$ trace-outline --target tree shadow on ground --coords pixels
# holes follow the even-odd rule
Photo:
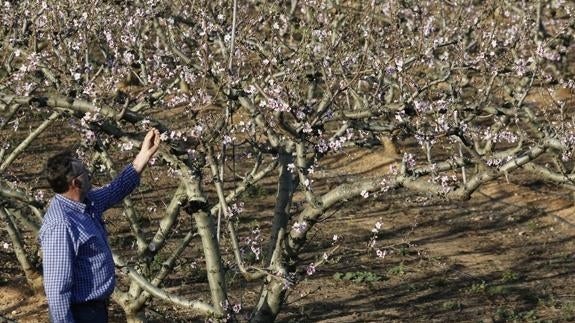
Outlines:
[[[379,214],[393,228],[385,231],[378,237],[389,245],[404,243],[408,251],[378,262],[373,256],[370,261],[365,247],[371,238],[369,234],[350,232],[344,243],[361,247],[344,249],[343,261],[319,270],[317,278],[336,293],[319,292],[306,298],[292,297],[278,322],[302,322],[306,321],[339,322],[355,321],[368,322],[393,321],[409,322],[432,321],[442,322],[487,321],[495,322],[532,320],[537,318],[564,319],[572,316],[564,300],[558,300],[558,286],[565,293],[564,283],[574,282],[575,260],[569,248],[575,244],[575,238],[572,234],[553,231],[556,225],[550,216],[567,207],[553,207],[544,203],[513,203],[513,192],[501,192],[493,195],[482,195],[475,201],[448,204],[440,201],[413,206],[408,210],[399,206],[406,205],[403,194],[390,194],[381,203],[387,205],[364,212],[358,206],[342,213],[339,218],[360,222],[360,218],[376,220]],[[381,275],[385,280],[369,283],[337,280],[332,274],[339,272],[354,272],[367,271]],[[314,285],[312,278],[308,283],[310,290]],[[402,265],[402,272],[392,270]],[[412,223],[415,216],[417,224]]]

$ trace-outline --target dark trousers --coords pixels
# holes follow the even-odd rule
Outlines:
[[[95,300],[77,304],[72,304],[71,308],[74,319],[76,323],[108,323],[108,301],[99,300]]]

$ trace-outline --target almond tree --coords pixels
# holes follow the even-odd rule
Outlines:
[[[163,193],[171,197],[153,234],[141,225],[141,215],[130,198],[122,202],[135,250],[124,250],[114,245],[116,265],[129,280],[129,289],[117,289],[113,299],[123,307],[129,321],[144,321],[145,303],[152,297],[219,319],[233,319],[241,306],[229,302],[226,272],[238,272],[244,279],[262,283],[257,302],[240,305],[251,309],[250,322],[271,322],[277,317],[290,290],[305,273],[313,273],[315,266],[299,259],[311,234],[335,207],[352,198],[384,196],[388,190],[409,189],[427,196],[456,200],[468,199],[481,185],[525,171],[573,190],[573,151],[575,144],[573,106],[574,4],[560,0],[508,3],[497,1],[296,1],[287,2],[151,1],[35,1],[2,3],[1,33],[0,102],[2,137],[0,156],[2,216],[27,279],[37,287],[35,265],[25,253],[20,231],[37,229],[45,206],[32,185],[23,182],[12,167],[35,139],[58,120],[72,120],[68,132],[81,134],[82,145],[78,150],[84,159],[114,175],[110,152],[137,148],[141,131],[154,126],[162,131],[165,143],[157,166],[171,175],[177,190]],[[324,189],[319,188],[325,157],[383,143],[401,152],[400,160],[387,171],[375,175],[354,177]],[[162,287],[198,231],[201,240],[212,302],[190,299],[167,292]],[[239,221],[247,218],[245,192],[270,175],[276,180],[275,200],[266,245],[241,245],[248,238],[238,235]],[[171,234],[184,213],[192,215],[196,227],[174,242]],[[175,244],[172,254],[156,269],[159,254],[170,243]],[[23,139],[16,136],[21,125],[41,118]],[[369,251],[382,256],[376,240]]]

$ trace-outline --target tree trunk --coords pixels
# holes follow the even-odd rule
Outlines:
[[[137,302],[137,297],[135,300],[130,293],[116,291],[113,295],[113,299],[121,306],[126,316],[126,322],[131,323],[142,323],[147,322],[145,315],[145,308],[144,303]]]
[[[3,208],[0,208],[0,218],[6,223],[6,227],[13,244],[14,251],[22,269],[24,272],[27,282],[34,291],[35,293],[39,293],[43,292],[43,288],[42,277],[31,263],[27,256],[21,237],[20,233],[17,228],[9,211]]]
[[[281,228],[278,233],[278,238],[273,253],[271,257],[270,268],[272,268],[275,275],[268,275],[260,293],[260,297],[252,318],[250,322],[274,322],[282,306],[285,299],[285,294],[287,290],[289,275],[288,273],[293,272],[293,268],[285,265],[285,254],[283,246],[284,246],[286,230]]]
[[[293,163],[293,156],[283,151],[279,156],[280,169],[272,229],[270,240],[266,256],[266,265],[274,269],[274,273],[284,277],[284,279],[274,276],[267,276],[266,281],[261,290],[259,300],[251,322],[274,322],[283,304],[286,291],[286,280],[288,271],[284,265],[285,259],[284,245],[289,219],[289,211],[297,179],[288,168],[289,164]]]
[[[204,254],[206,261],[206,267],[212,300],[212,304],[216,312],[223,314],[224,312],[224,305],[227,299],[224,274],[218,242],[216,238],[216,228],[212,217],[207,213],[202,210],[194,212],[193,214],[202,242]]]
[[[284,281],[275,278],[269,278],[273,276],[268,276],[264,285],[257,307],[253,317],[250,322],[255,323],[267,323],[274,322],[282,306],[286,291],[285,285]]]
[[[129,323],[143,323],[147,322],[145,315],[145,312],[142,308],[141,310],[132,312],[125,312],[126,316],[126,322]]]
[[[289,219],[289,210],[291,206],[294,190],[297,185],[295,182],[296,179],[292,173],[288,170],[288,165],[293,162],[293,157],[284,151],[280,153],[278,160],[280,164],[276,200],[270,241],[265,254],[266,265],[270,265],[274,249],[278,247],[277,242],[280,232],[281,231],[285,232]]]

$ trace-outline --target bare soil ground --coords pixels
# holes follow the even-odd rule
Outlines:
[[[486,186],[474,194],[470,201],[454,202],[424,197],[402,190],[384,193],[376,198],[358,199],[343,204],[325,221],[319,225],[301,262],[302,266],[320,260],[322,254],[339,246],[329,261],[317,267],[316,273],[305,278],[297,287],[290,291],[287,305],[278,318],[279,322],[517,322],[566,322],[575,320],[575,296],[573,292],[575,263],[574,244],[575,209],[572,195],[559,187],[518,175]],[[0,245],[0,321],[47,322],[47,308],[44,296],[32,294],[27,286],[11,249]],[[364,176],[385,171],[394,159],[378,150],[359,150],[353,151],[344,164],[338,155],[327,161],[318,181],[324,189],[347,180],[353,175]],[[182,310],[154,301],[149,307],[148,316],[156,321],[197,322],[203,321]],[[249,203],[249,208],[265,228],[271,197],[256,196]],[[47,154],[58,146],[58,138],[45,137],[44,141],[31,147],[28,159],[44,160]],[[385,258],[376,257],[375,250],[368,247],[374,225],[378,221],[384,224],[376,246],[390,251]],[[191,295],[206,295],[207,285],[203,277],[184,280],[186,292]],[[259,289],[234,282],[231,293],[236,299],[253,300]],[[121,322],[125,320],[119,307],[113,304],[111,322]],[[15,163],[15,170],[26,166],[31,174],[39,170],[39,163]],[[167,283],[176,290],[183,280],[180,276]],[[272,179],[264,181],[264,189],[273,191],[274,185]],[[0,243],[9,241],[7,232],[0,230]],[[154,187],[159,190],[171,189],[170,185],[160,182]],[[333,234],[341,237],[335,244]],[[145,192],[139,194],[141,199],[147,196]]]

